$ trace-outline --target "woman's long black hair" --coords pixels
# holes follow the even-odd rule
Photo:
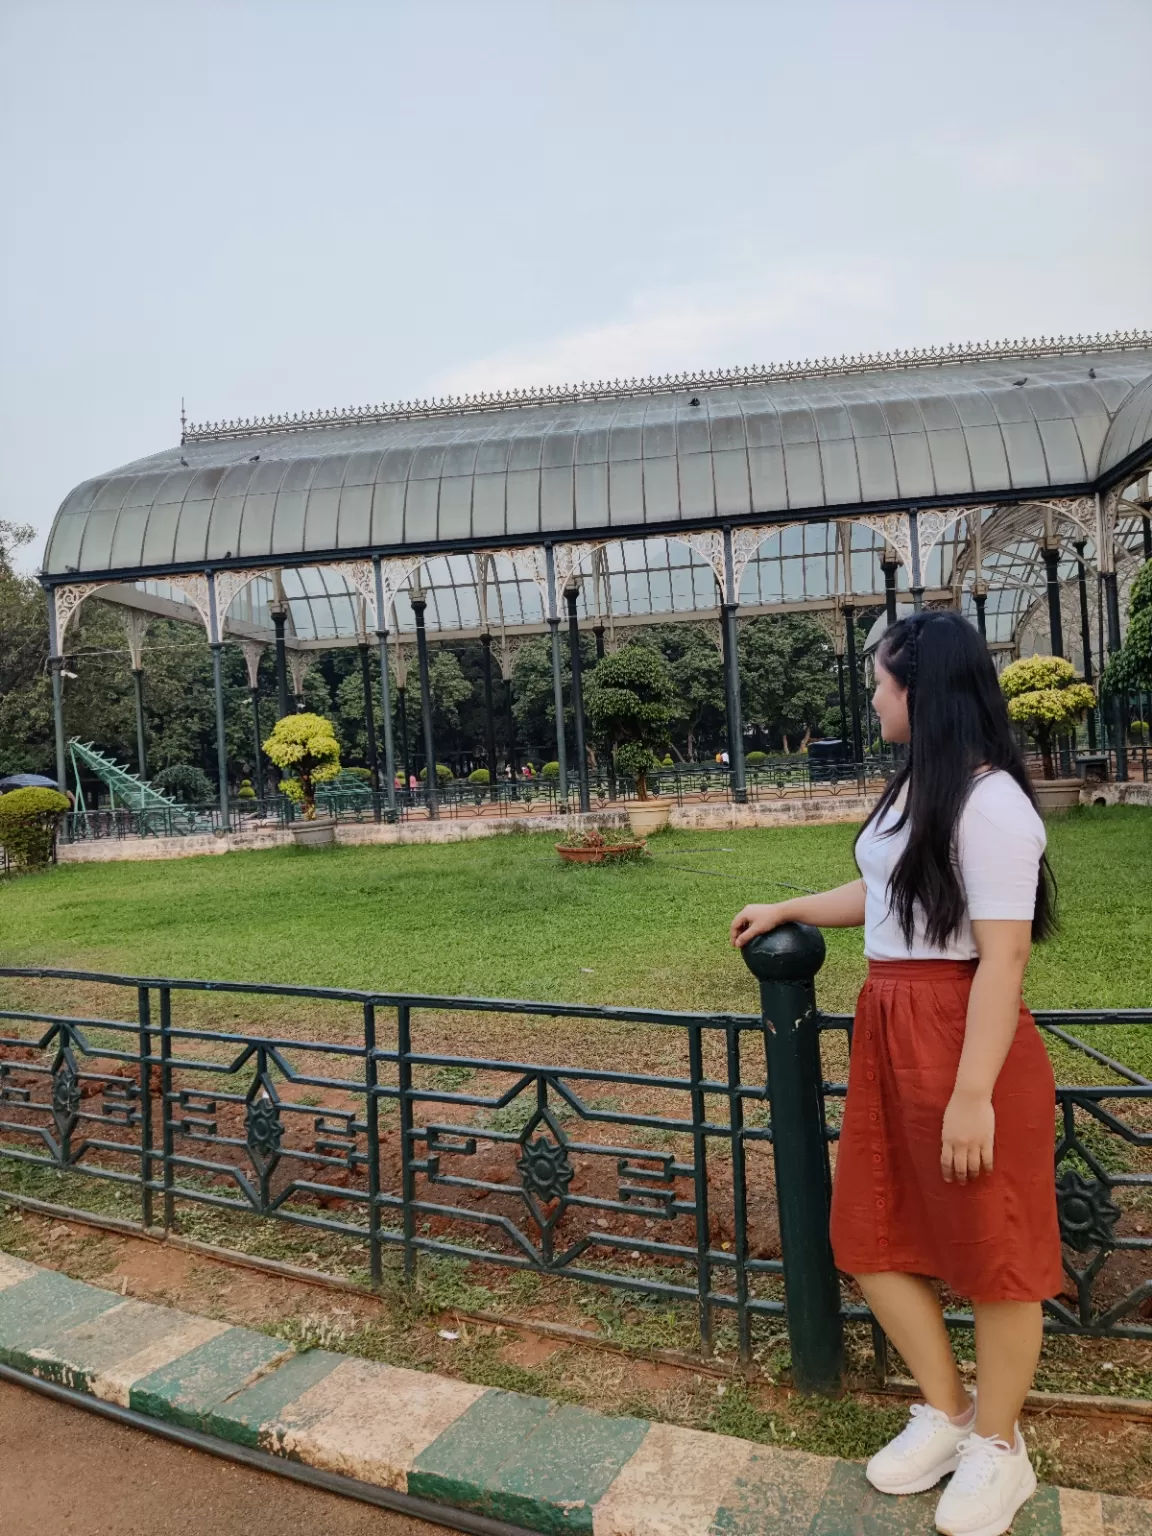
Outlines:
[[[894,869],[889,890],[891,909],[910,945],[917,907],[924,911],[928,943],[942,947],[958,928],[964,915],[964,897],[955,860],[956,826],[979,769],[1007,771],[1035,807],[1036,798],[1011,729],[1007,709],[988,648],[974,627],[954,610],[916,613],[891,625],[880,644],[877,660],[907,692],[911,742],[905,759],[864,826],[883,816],[907,788],[908,792],[898,817],[885,836],[909,826],[908,842]],[[1055,885],[1046,859],[1041,859],[1032,929],[1033,940],[1046,938],[1055,927]]]

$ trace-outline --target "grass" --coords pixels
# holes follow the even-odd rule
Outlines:
[[[0,886],[0,949],[4,962],[148,974],[709,1010],[755,1010],[755,985],[726,938],[730,917],[745,902],[784,898],[787,884],[820,889],[853,878],[853,826],[832,825],[701,833],[673,832],[653,840],[651,859],[590,867],[560,865],[546,836],[517,835],[454,845],[278,850],[182,860],[64,866]],[[1132,1007],[1152,1004],[1152,915],[1147,890],[1152,860],[1152,816],[1140,807],[1086,808],[1049,821],[1050,855],[1060,887],[1061,933],[1034,954],[1026,984],[1034,1007]],[[817,993],[823,1008],[849,1010],[865,970],[859,931],[832,931]]]

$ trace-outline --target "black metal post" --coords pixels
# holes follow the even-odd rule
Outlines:
[[[1059,569],[1060,552],[1058,548],[1045,547],[1040,550],[1045,569],[1051,652],[1053,656],[1064,657],[1064,646],[1060,602]]]
[[[1142,528],[1143,554],[1145,562],[1152,561],[1152,519],[1146,511],[1142,516]]]
[[[415,615],[424,745],[426,764],[426,803],[430,819],[438,818],[438,786],[433,731],[428,652],[425,624],[426,598],[421,588],[410,595],[411,606]]]
[[[379,794],[380,790],[380,776],[375,725],[374,692],[371,679],[368,641],[364,640],[358,643],[359,650],[366,730],[366,754],[371,772],[376,820],[380,819]]]
[[[863,762],[863,751],[858,671],[856,652],[855,613],[853,604],[845,603],[843,608],[845,625],[846,653],[846,663],[849,679],[853,753],[854,765],[859,769]]]
[[[924,580],[921,562],[918,517],[918,509],[912,506],[907,513],[909,532],[910,554],[911,559],[910,580],[912,603],[914,612],[921,612],[923,608]]]
[[[135,715],[139,776],[144,782],[148,780],[143,704],[143,668],[131,668],[134,687]]]
[[[844,1350],[839,1287],[829,1236],[831,1181],[822,1102],[822,1079],[814,979],[825,958],[825,943],[818,929],[791,922],[751,941],[742,951],[746,963],[759,982],[766,1051],[781,1246],[784,1257],[784,1284],[794,1383],[801,1392],[835,1395],[843,1386]]]
[[[407,692],[405,686],[397,686],[397,700],[398,718],[401,740],[401,754],[403,766],[405,793],[409,792],[411,777],[411,767],[406,710],[406,702]]]
[[[597,662],[603,659],[605,654],[605,625],[598,623],[592,627],[595,639],[596,651],[596,658]]]
[[[581,813],[587,813],[590,809],[590,790],[585,735],[585,726],[582,695],[582,675],[580,651],[580,639],[577,614],[578,586],[573,582],[565,588],[564,595],[567,607],[571,676],[571,691],[576,753],[579,806]]]
[[[1122,641],[1117,579],[1115,571],[1104,571],[1102,575],[1107,623],[1107,643],[1110,657],[1121,649]],[[1120,695],[1114,695],[1113,700],[1113,727],[1116,746],[1116,779],[1123,782],[1128,780],[1127,744],[1126,739],[1124,701]]]
[[[283,718],[292,712],[289,693],[285,635],[285,629],[287,614],[285,610],[273,610],[271,616],[274,623],[276,667],[278,718]]]
[[[836,655],[840,726],[841,746],[845,744],[848,738],[845,685],[845,677],[844,656],[839,650]]]
[[[568,780],[566,754],[566,743],[559,629],[560,621],[558,617],[549,617],[551,663],[553,680],[556,746],[558,769],[558,790],[561,801],[567,802]]]
[[[225,710],[223,690],[222,665],[223,644],[218,641],[211,643],[217,746],[219,798],[222,830],[227,831],[229,827],[229,797]]]
[[[376,631],[380,672],[380,687],[381,719],[384,741],[384,775],[386,783],[386,814],[388,822],[394,822],[397,818],[396,788],[395,784],[396,770],[393,731],[391,689],[387,648],[387,631],[382,622]],[[379,602],[377,611],[382,611],[383,605]]]
[[[880,563],[884,578],[885,588],[885,601],[886,621],[889,626],[895,623],[897,618],[897,601],[896,578],[899,567],[899,560],[882,559]]]
[[[1083,657],[1083,674],[1085,682],[1093,684],[1094,675],[1085,563],[1084,559],[1086,540],[1075,540],[1074,545],[1077,561],[1077,579],[1081,627],[1081,638]],[[1095,752],[1097,744],[1096,709],[1091,709],[1087,716],[1087,730],[1089,749]]]
[[[260,719],[259,690],[256,686],[249,688],[252,712],[255,788],[259,799],[263,802],[266,792],[262,752],[262,735]]]
[[[508,737],[508,757],[512,783],[517,782],[518,770],[518,765],[516,743],[516,732],[514,710],[514,695],[512,675],[510,671],[505,684],[506,694],[507,729]]]
[[[54,729],[57,783],[61,792],[67,791],[67,765],[63,713],[63,656],[52,656],[50,660],[50,666],[53,702],[53,719]]]
[[[976,613],[978,631],[983,639],[987,640],[986,617],[986,611],[987,593],[977,591],[973,594]]]
[[[487,754],[489,775],[489,798],[494,801],[498,799],[499,793],[492,671],[492,657],[491,653],[492,637],[490,633],[486,632],[481,635]]]
[[[721,608],[721,622],[726,705],[726,715],[729,761],[729,772],[734,801],[744,804],[747,800],[747,790],[743,743],[743,734],[738,655],[737,604],[725,602]]]

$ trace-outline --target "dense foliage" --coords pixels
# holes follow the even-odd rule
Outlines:
[[[211,782],[203,771],[194,765],[185,763],[177,763],[160,771],[152,780],[153,787],[183,803],[195,805],[207,803],[213,799],[215,792]]]
[[[12,868],[24,870],[42,867],[51,859],[56,827],[59,817],[69,809],[69,802],[66,796],[56,790],[42,787],[30,787],[10,791],[0,796],[0,843]]]
[[[673,717],[675,695],[667,664],[659,653],[644,644],[632,643],[600,662],[591,677],[586,695],[586,707],[591,727],[613,753],[617,772],[634,779],[639,799],[647,799],[647,774],[660,763],[655,753],[666,746]]]
[[[1108,691],[1134,693],[1152,690],[1152,562],[1145,562],[1134,580],[1130,592],[1128,625],[1123,647],[1110,658],[1102,678],[1102,687]]]

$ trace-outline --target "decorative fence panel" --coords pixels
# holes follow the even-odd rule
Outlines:
[[[827,1240],[829,1166],[838,1132],[851,1018],[818,1013],[811,985],[822,954],[790,930],[757,942],[764,1017],[101,975],[79,971],[0,968],[12,1006],[0,1010],[0,1186],[61,1171],[103,1181],[146,1226],[172,1227],[191,1206],[322,1232],[352,1245],[374,1283],[393,1262],[412,1278],[422,1255],[441,1255],[642,1293],[691,1315],[701,1349],[730,1343],[749,1359],[760,1333],[787,1318],[798,1385],[830,1390],[840,1378],[842,1320],[867,1320],[863,1306],[842,1299]],[[1054,1331],[1152,1339],[1152,1080],[1080,1037],[1121,1028],[1152,1042],[1152,1011],[1038,1013],[1062,1064],[1084,1062],[1084,1081],[1059,1087],[1053,1154],[1069,1283],[1047,1306]],[[585,1064],[562,1064],[539,1048],[568,1032]],[[506,1054],[510,1038],[525,1042],[522,1059]]]

